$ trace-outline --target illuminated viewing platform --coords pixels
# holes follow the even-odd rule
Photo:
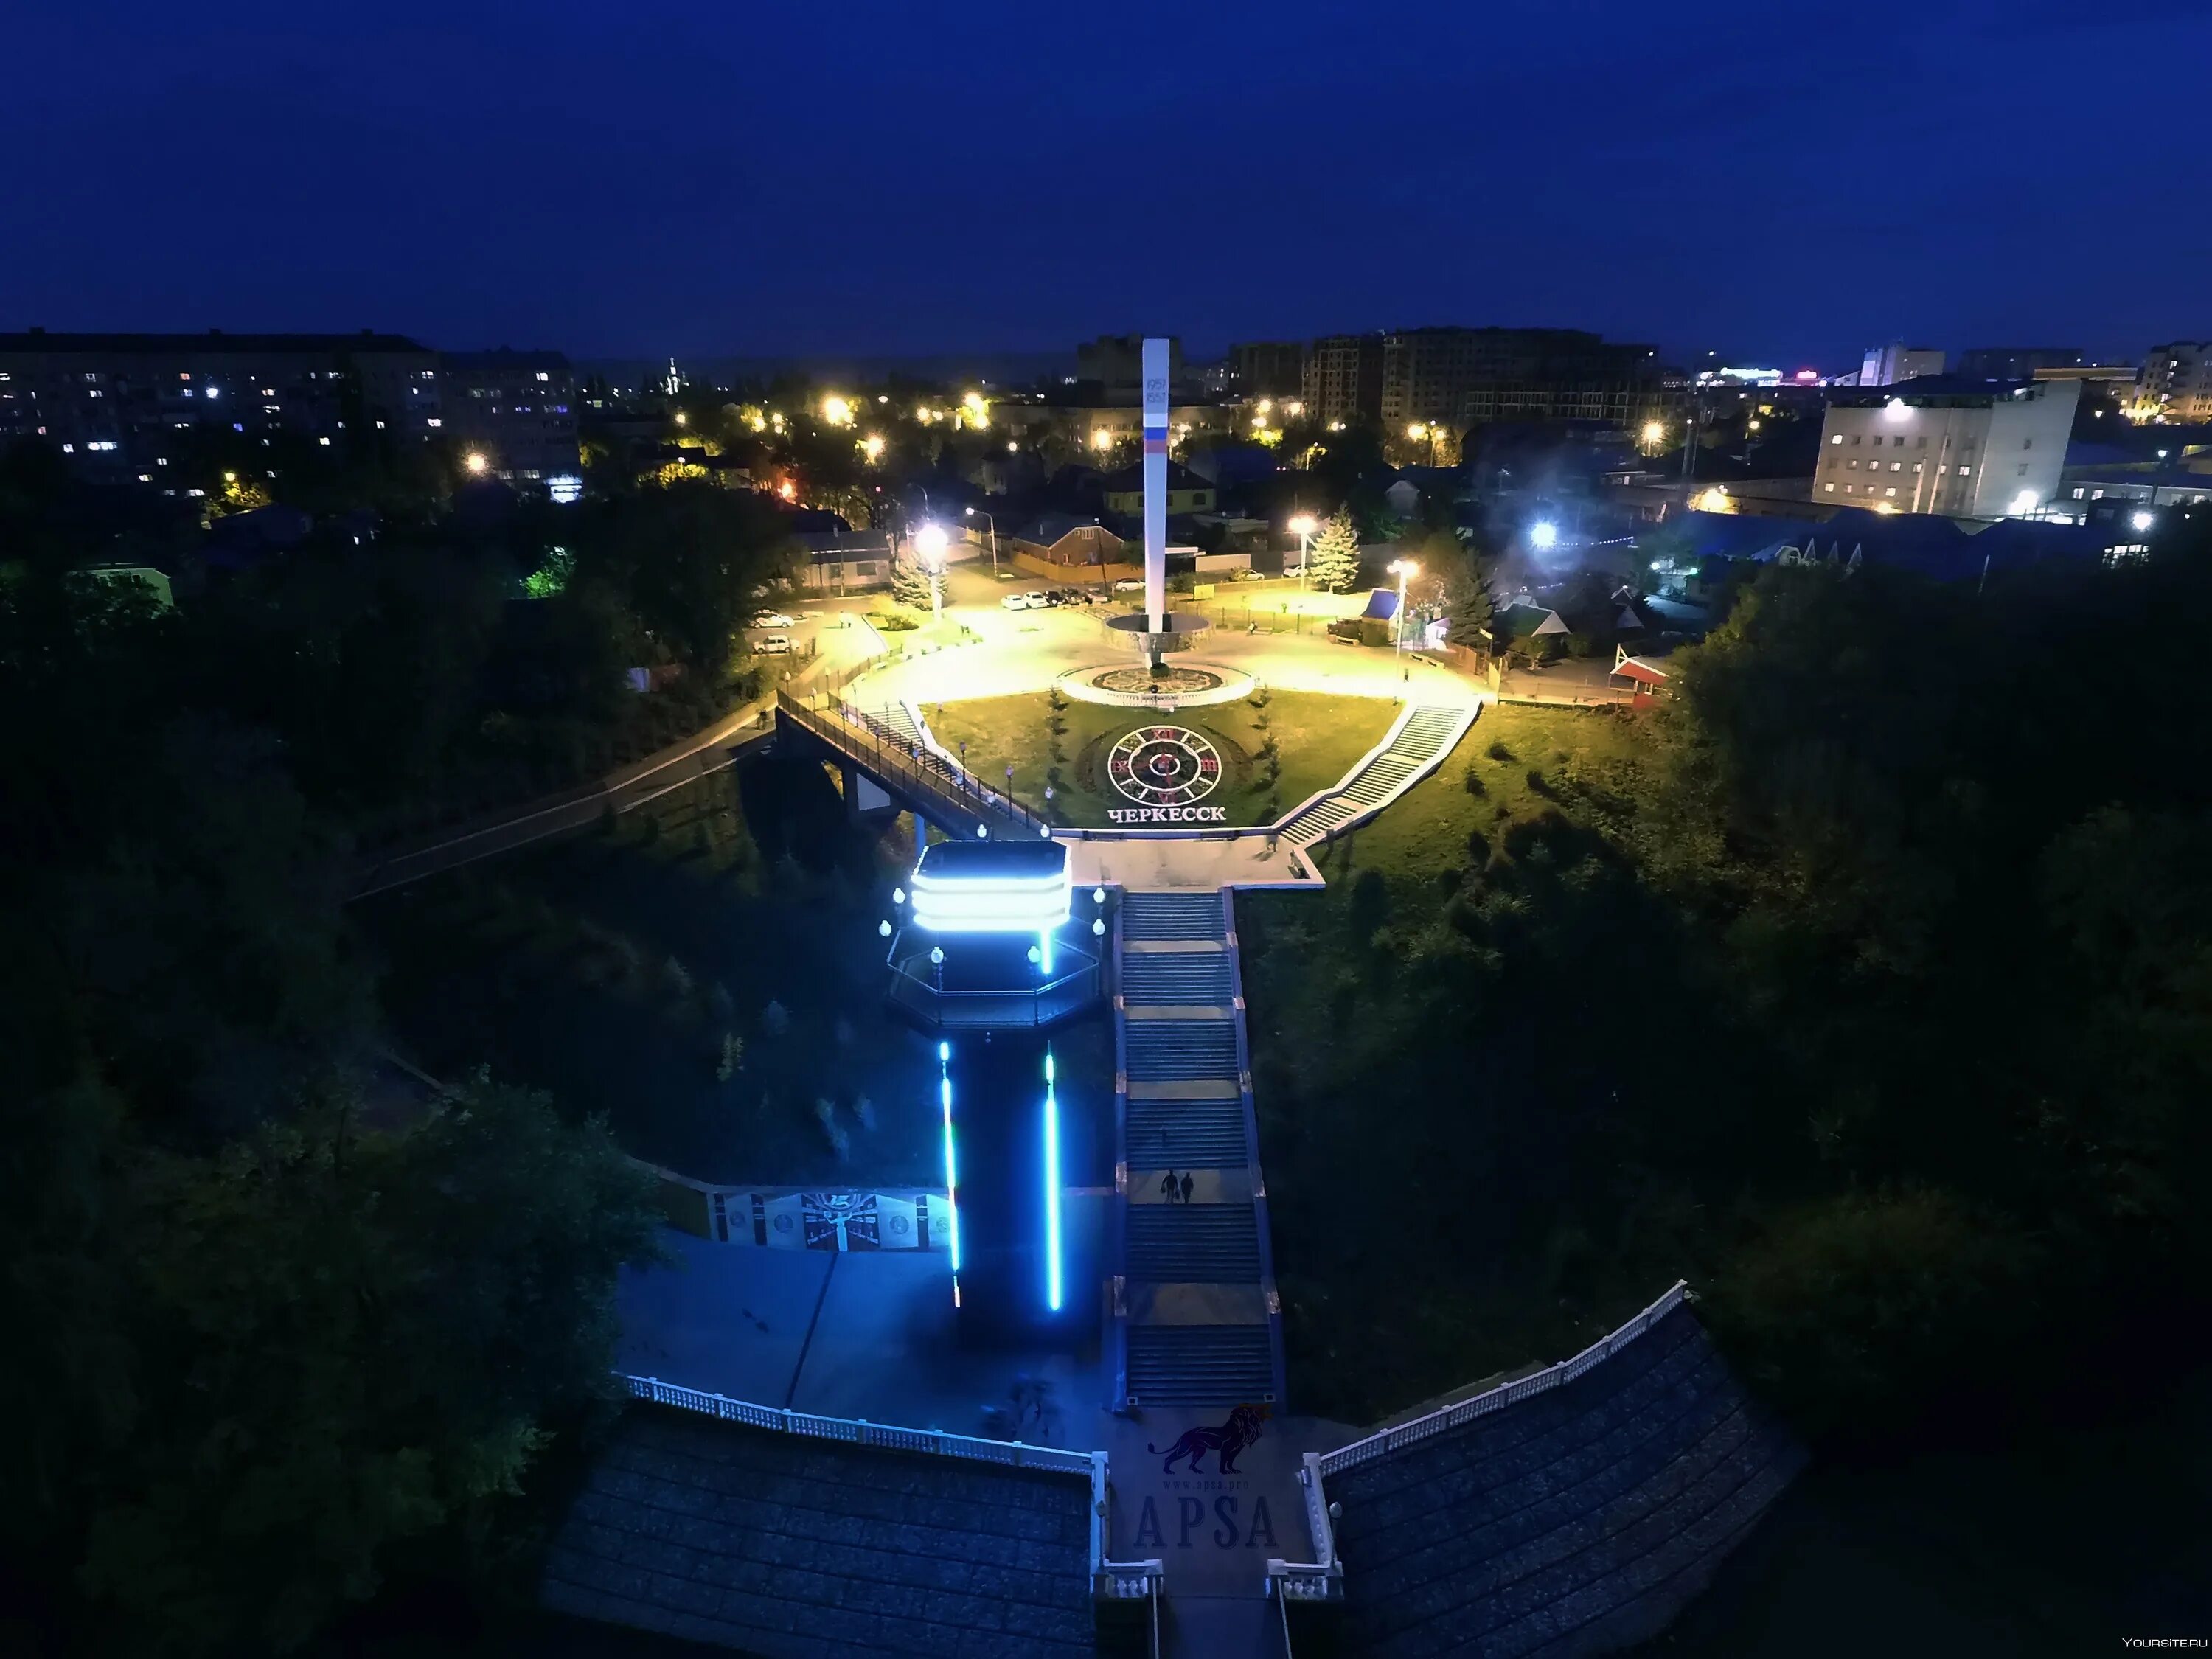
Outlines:
[[[1105,929],[1103,891],[1087,896],[1086,916],[1076,915],[1066,846],[1052,840],[977,839],[940,842],[927,848],[910,876],[910,889],[893,893],[903,917],[880,925],[890,943],[890,999],[930,1029],[1038,1028],[1085,1012],[1103,995],[1102,955]]]

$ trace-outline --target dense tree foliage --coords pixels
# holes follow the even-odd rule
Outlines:
[[[1340,511],[1323,523],[1311,541],[1307,560],[1310,580],[1322,591],[1338,592],[1347,591],[1358,580],[1361,567],[1360,544],[1358,529],[1349,511]]]
[[[1559,1352],[1683,1273],[1749,1373],[1814,1431],[1891,1433],[1953,1407],[1986,1412],[1998,1378],[2010,1403],[2100,1363],[2110,1343],[2193,1322],[2212,1258],[2212,771],[2184,651],[2157,647],[2162,622],[2212,605],[2212,560],[2177,542],[2147,565],[1942,586],[1879,571],[1769,570],[1707,641],[1673,659],[1678,696],[1652,714],[1574,716],[1604,740],[1523,755],[1478,726],[1457,841],[1338,853],[1323,911],[1252,902],[1256,1048],[1286,1283],[1312,1306],[1310,1356],[1328,1360],[1394,1343],[1417,1386],[1440,1388],[1527,1355],[1530,1334]],[[1404,1402],[1339,1394],[1340,1410]]]
[[[411,1565],[464,1575],[489,1559],[546,1438],[605,1398],[614,1271],[651,1251],[651,1192],[599,1127],[566,1121],[548,1100],[475,1080],[443,1102],[394,1101],[375,1089],[375,989],[339,909],[351,859],[325,807],[349,799],[331,750],[400,776],[433,750],[473,688],[440,652],[482,621],[465,571],[426,571],[404,550],[384,574],[311,556],[285,579],[180,613],[158,613],[144,589],[88,582],[22,545],[0,585],[0,772],[9,786],[9,854],[0,861],[0,1042],[9,1058],[0,1183],[0,1314],[10,1347],[0,1399],[10,1421],[0,1525],[23,1577],[9,1584],[79,1650],[248,1653],[297,1647]],[[364,717],[384,704],[392,731]]]

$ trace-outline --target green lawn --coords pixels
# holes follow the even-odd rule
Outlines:
[[[944,748],[963,757],[969,769],[989,783],[1001,784],[1011,764],[1014,795],[1034,810],[1046,811],[1045,787],[1054,789],[1048,816],[1055,822],[1085,827],[1107,827],[1109,808],[1128,805],[1105,779],[1105,754],[1118,738],[1140,726],[1165,724],[1187,727],[1206,736],[1222,756],[1225,777],[1203,804],[1224,806],[1229,825],[1248,826],[1273,821],[1306,798],[1334,784],[1379,741],[1400,711],[1397,703],[1375,699],[1278,690],[1256,707],[1252,699],[1165,714],[1070,701],[1056,713],[1047,693],[927,705],[923,713]],[[1265,746],[1272,737],[1279,753],[1278,769],[1270,768]]]

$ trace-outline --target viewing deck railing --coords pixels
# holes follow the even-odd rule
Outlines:
[[[1156,1601],[1164,1566],[1159,1559],[1121,1563],[1109,1559],[1106,1552],[1110,1499],[1107,1455],[878,1424],[771,1407],[644,1377],[617,1373],[633,1397],[761,1429],[890,1450],[958,1457],[999,1465],[1084,1476],[1089,1484],[1090,1572],[1094,1599],[1117,1602]]]
[[[776,713],[877,774],[884,782],[901,785],[958,819],[990,829],[994,833],[1039,837],[1049,831],[1044,821],[1004,794],[984,787],[970,775],[932,750],[917,744],[882,720],[832,695],[801,699],[779,691]]]

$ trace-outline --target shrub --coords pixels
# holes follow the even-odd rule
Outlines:
[[[779,1000],[771,1000],[763,1009],[762,1015],[762,1025],[768,1034],[773,1036],[781,1036],[788,1033],[791,1022],[789,1012]]]
[[[1477,769],[1470,765],[1466,770],[1463,778],[1464,789],[1469,795],[1480,798],[1486,794],[1486,784]]]
[[[854,1105],[854,1115],[863,1129],[872,1133],[878,1128],[878,1117],[872,1101],[866,1095],[857,1097]]]
[[[1503,763],[1510,763],[1515,757],[1513,752],[1502,738],[1492,740],[1486,751],[1491,759]]]
[[[813,1107],[814,1115],[835,1157],[842,1164],[850,1160],[850,1137],[848,1132],[836,1121],[834,1103],[826,1097],[817,1097]]]
[[[715,1071],[717,1083],[728,1083],[742,1063],[744,1042],[733,1032],[726,1030],[722,1034]]]
[[[662,978],[664,986],[672,999],[679,1001],[690,996],[693,989],[693,978],[677,957],[672,953],[662,964]]]

